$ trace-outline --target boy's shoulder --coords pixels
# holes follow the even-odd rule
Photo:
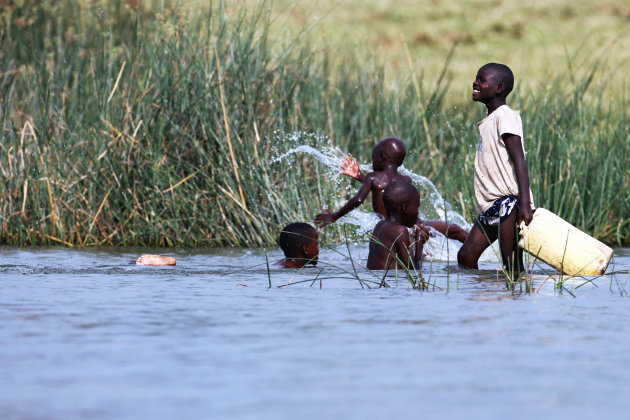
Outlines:
[[[382,171],[371,171],[366,174],[364,178],[363,183],[373,183],[373,181],[378,180],[384,177],[385,173]]]
[[[375,228],[376,237],[386,237],[391,238],[395,240],[403,234],[408,234],[408,230],[406,226],[388,219],[380,221]]]
[[[413,182],[412,181],[411,177],[402,174],[398,172],[393,173],[389,173],[384,170],[380,171],[373,171],[366,174],[364,178],[364,182],[368,181],[377,180],[383,180],[388,181],[401,180],[409,182]]]
[[[398,180],[405,181],[411,183],[412,183],[412,179],[410,176],[404,175],[398,172],[397,172],[392,179],[392,181],[394,180]]]
[[[482,133],[493,132],[497,131],[501,134],[507,131],[522,137],[522,121],[520,115],[520,111],[511,109],[508,105],[502,105],[487,116],[482,121],[477,124]]]
[[[496,109],[496,110],[488,116],[498,119],[520,119],[520,111],[512,109],[509,105],[505,104]]]

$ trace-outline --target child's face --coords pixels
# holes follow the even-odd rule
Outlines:
[[[304,251],[305,255],[305,258],[312,259],[311,264],[316,265],[318,260],[319,247],[318,244],[318,235],[314,235],[316,236],[306,245]]]
[[[472,85],[473,90],[472,97],[473,101],[476,101],[486,103],[495,98],[499,92],[499,85],[501,82],[496,72],[486,66],[480,68]]]
[[[412,227],[416,222],[419,214],[420,200],[419,194],[415,193],[412,198],[407,201],[403,207],[403,214],[402,221],[404,225],[408,227]]]
[[[383,148],[381,147],[376,147],[373,149],[372,156],[372,161],[373,171],[381,171],[386,167],[387,161],[387,160],[384,155]]]

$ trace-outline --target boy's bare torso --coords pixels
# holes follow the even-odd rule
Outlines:
[[[372,204],[373,210],[384,217],[386,216],[386,212],[383,200],[383,192],[386,186],[391,182],[395,180],[403,180],[411,183],[411,178],[407,176],[396,173],[398,172],[393,173],[386,171],[375,171],[367,174],[363,184],[369,183],[372,196]]]

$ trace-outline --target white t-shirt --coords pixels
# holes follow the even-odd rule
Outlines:
[[[498,198],[509,195],[519,196],[519,192],[514,164],[511,160],[502,137],[503,134],[510,134],[519,136],[523,145],[523,137],[522,122],[518,111],[513,110],[506,105],[502,105],[484,119],[478,123],[479,133],[479,139],[474,164],[475,171],[474,184],[477,211],[480,215],[490,208]],[[534,205],[530,189],[530,202]]]

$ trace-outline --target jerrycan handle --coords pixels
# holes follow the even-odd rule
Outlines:
[[[529,226],[526,225],[524,221],[521,221],[520,225],[519,226],[520,229],[519,234],[520,236],[524,237],[527,235]]]

